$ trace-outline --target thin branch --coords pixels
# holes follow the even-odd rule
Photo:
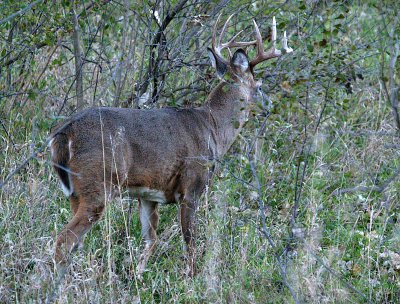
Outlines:
[[[78,14],[78,18],[82,16],[83,13],[87,14],[91,9],[97,5],[99,6],[103,6],[112,1],[110,0],[102,0],[104,1],[100,1],[100,3],[93,1],[89,4]]]
[[[14,148],[15,146],[15,142],[14,142],[12,137],[9,133],[6,127],[1,119],[0,118],[0,123],[2,127],[6,134],[6,135],[11,142],[13,146]]]
[[[303,163],[302,170],[301,178],[299,181],[300,166],[301,164],[299,160],[296,176],[295,185],[295,202],[292,210],[291,227],[289,234],[289,239],[292,240],[294,239],[293,231],[296,223],[302,190],[304,183],[306,171],[308,164],[310,153],[312,146],[311,144],[308,145],[306,153],[305,151],[307,136],[306,121],[305,123],[305,138],[300,155],[301,156],[305,155],[305,159]],[[329,101],[329,90],[331,86],[331,83],[335,75],[330,75],[330,77],[327,81],[327,84],[325,88],[324,103],[321,110],[315,125],[314,130],[315,134],[318,130]],[[329,53],[328,65],[330,65],[332,61],[333,52],[332,35],[331,37],[331,45]],[[291,249],[291,244],[289,241],[286,247],[287,250]]]
[[[28,164],[31,160],[36,158],[37,153],[41,152],[41,150],[40,150],[33,153],[19,165],[2,181],[0,181],[0,189],[2,189],[4,185],[8,183],[15,174],[16,174]]]
[[[0,25],[20,15],[25,13],[27,11],[33,8],[33,6],[34,6],[43,1],[44,0],[37,0],[28,5],[26,7],[15,13],[14,13],[0,21]]]
[[[30,161],[37,158],[37,155],[43,152],[48,145],[51,139],[47,139],[41,147],[36,150],[33,150],[29,156],[21,163],[10,173],[7,176],[3,181],[0,181],[0,191],[13,177],[13,176],[17,174],[22,169],[26,166],[27,166]],[[47,161],[45,162],[49,163],[54,166],[62,169],[71,174],[79,177],[81,175],[80,174],[70,170],[69,168],[60,165],[51,161]],[[32,151],[34,145],[31,145],[31,149]],[[34,136],[34,134],[32,134],[32,139]]]

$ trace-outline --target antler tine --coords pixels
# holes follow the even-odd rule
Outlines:
[[[286,31],[284,31],[284,33],[282,41],[283,48],[287,54],[288,53],[293,52],[293,49],[289,47],[288,48],[287,40]]]
[[[250,61],[250,66],[252,70],[258,63],[273,58],[280,57],[283,53],[278,49],[276,47],[276,37],[277,39],[276,20],[273,16],[272,25],[271,37],[272,43],[272,48],[268,51],[264,51],[263,41],[258,25],[254,19],[253,22],[255,30],[256,40],[247,42],[236,42],[235,39],[243,32],[241,31],[236,34],[226,43],[221,43],[224,36],[229,23],[231,19],[234,15],[230,15],[224,24],[222,28],[218,38],[217,37],[217,29],[220,18],[222,14],[219,14],[213,29],[212,38],[212,46],[213,50],[218,57],[222,60],[227,63],[227,62],[223,57],[221,53],[222,49],[237,47],[244,47],[252,45],[255,45],[257,49],[257,53],[255,58]],[[285,31],[282,40],[282,46],[286,54],[294,51],[287,44],[286,32]]]
[[[244,47],[254,45],[256,45],[256,40],[247,42],[241,41],[237,41],[236,43],[235,39],[244,31],[242,30],[240,31],[234,35],[234,37],[230,39],[227,43],[224,43],[221,45],[223,50],[223,48],[234,47]]]
[[[221,44],[222,46],[229,45],[235,42],[233,41],[244,31],[242,30],[240,31],[232,38],[226,43]]]
[[[261,34],[258,26],[255,20],[253,20],[254,28],[255,26],[256,42],[257,52],[257,56],[262,54],[263,52],[263,42]]]
[[[272,26],[272,30],[271,39],[273,44],[273,48],[277,47],[276,46],[276,39],[277,35],[276,26],[276,20],[274,15],[273,17]]]
[[[224,25],[219,36],[219,45],[221,48],[222,50],[223,46],[221,42],[223,37],[225,33],[225,31],[231,18],[235,15],[233,14],[231,15],[230,15],[224,24]]]
[[[223,27],[222,28],[218,38],[217,37],[217,28],[221,15],[222,14],[220,14],[217,19],[216,23],[215,23],[212,35],[212,46],[214,51],[220,58],[226,62],[227,61],[223,59],[223,57],[221,53],[222,50],[228,48],[244,47],[252,45],[256,45],[256,41],[244,42],[236,42],[235,39],[243,32],[241,31],[240,31],[231,38],[228,42],[224,43],[222,43],[223,38],[229,23],[234,14],[230,15],[226,21],[225,22]]]
[[[212,36],[212,47],[214,51],[217,51],[216,40],[216,34],[217,28],[220,18],[222,14],[223,13],[220,13],[217,18],[216,23],[214,25]]]
[[[263,47],[263,43],[260,31],[255,21],[253,19],[255,30],[257,45],[257,53],[256,57],[250,62],[251,69],[259,63],[266,60],[273,58],[279,57],[283,54],[282,53],[279,49],[276,48],[276,22],[275,17],[273,17],[272,28],[271,38],[272,42],[272,46],[270,50],[266,52],[265,52]],[[286,52],[287,53],[293,51],[293,50],[288,47],[287,44],[287,40],[286,35],[285,33],[282,41],[283,47]]]
[[[221,53],[221,51],[223,48],[221,46],[221,36],[225,30],[227,25],[227,23],[232,16],[230,16],[224,26],[221,34],[218,39],[218,43],[217,40],[217,36],[216,38],[217,33],[217,29],[221,15],[222,15],[222,13],[218,15],[216,22],[213,29],[212,38],[212,48],[216,56],[220,58],[219,59],[227,64],[228,64],[228,61],[224,59]]]

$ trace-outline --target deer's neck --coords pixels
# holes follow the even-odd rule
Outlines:
[[[206,111],[208,111],[213,120],[213,130],[217,138],[218,156],[221,157],[226,153],[239,134],[241,130],[248,118],[252,103],[251,100],[252,99],[251,92],[247,89],[235,84],[224,83],[219,84],[210,94],[205,106]]]

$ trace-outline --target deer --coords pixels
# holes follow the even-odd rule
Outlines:
[[[249,114],[260,93],[261,81],[255,81],[254,69],[257,64],[293,51],[287,44],[286,31],[282,40],[283,53],[276,46],[276,22],[273,16],[271,39],[273,45],[268,51],[264,50],[263,40],[257,24],[253,19],[256,40],[245,42],[235,41],[241,31],[227,42],[222,41],[232,15],[226,21],[218,37],[216,33],[221,14],[215,23],[212,34],[212,47],[208,49],[211,64],[220,80],[218,85],[212,90],[202,106],[193,108],[132,109],[128,108],[96,107],[86,109],[73,115],[54,130],[49,137],[49,143],[52,164],[60,180],[62,189],[70,201],[73,217],[57,236],[54,259],[57,269],[64,271],[70,262],[72,252],[81,244],[83,237],[100,218],[105,208],[107,198],[113,195],[113,189],[120,186],[127,190],[133,198],[137,198],[139,203],[139,215],[144,246],[138,259],[136,270],[138,278],[142,277],[148,261],[157,246],[157,227],[159,219],[158,204],[179,203],[180,224],[186,250],[186,272],[190,278],[196,273],[196,214],[201,198],[215,170],[216,160],[221,159],[228,151],[249,118]],[[250,61],[245,50],[249,45],[256,48],[256,57]],[[228,53],[228,60],[223,55],[222,50]],[[232,56],[230,48],[237,49]]]

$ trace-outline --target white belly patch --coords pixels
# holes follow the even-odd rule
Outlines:
[[[159,190],[152,189],[145,187],[136,187],[132,188],[129,188],[129,190],[130,194],[136,198],[141,198],[141,199],[155,202],[163,204],[167,203],[166,202],[166,198],[164,192]]]

